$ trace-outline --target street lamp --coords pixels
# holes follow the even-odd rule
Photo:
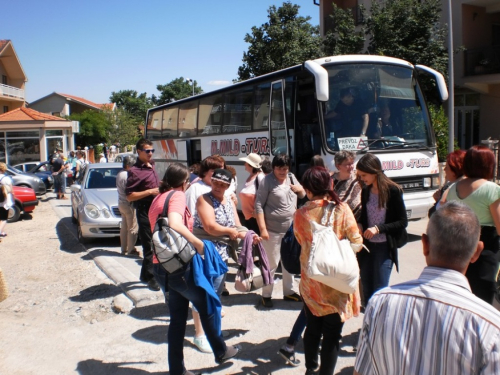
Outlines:
[[[453,40],[452,13],[452,1],[448,0],[449,19],[448,20],[449,26],[448,41],[449,67],[448,71],[449,77],[449,94],[448,105],[449,127],[449,138],[448,151],[451,153],[454,149],[454,62],[453,60],[454,56],[453,47],[454,49]]]
[[[191,82],[192,84],[192,96],[196,95],[195,94],[195,88],[194,84],[195,86],[195,81],[189,78],[186,78],[187,83],[188,82]]]

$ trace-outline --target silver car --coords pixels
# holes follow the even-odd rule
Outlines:
[[[121,216],[118,207],[118,195],[116,185],[116,176],[122,169],[122,165],[118,163],[97,163],[95,164],[89,164],[86,168],[85,173],[81,181],[81,185],[75,184],[70,187],[71,191],[72,221],[78,225],[78,237],[81,243],[85,243],[91,238],[120,237]]]
[[[15,186],[28,187],[34,190],[36,195],[42,195],[46,193],[46,187],[44,181],[36,175],[32,173],[25,173],[11,166],[7,166],[6,174],[12,177],[14,187]]]

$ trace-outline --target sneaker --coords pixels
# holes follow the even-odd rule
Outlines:
[[[201,352],[206,353],[213,353],[212,348],[211,348],[205,335],[197,337],[194,337],[193,343]]]
[[[262,297],[262,302],[261,300],[262,306],[269,308],[272,308],[273,306],[272,298],[270,297]]]
[[[288,351],[282,347],[282,348],[279,349],[278,354],[285,359],[288,364],[295,367],[299,365],[301,363],[300,362],[295,356],[295,352],[292,352]]]
[[[293,294],[285,296],[282,298],[286,301],[289,301],[302,302],[302,299],[300,295],[296,293],[293,293]]]

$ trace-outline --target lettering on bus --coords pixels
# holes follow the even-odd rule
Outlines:
[[[382,169],[385,170],[399,170],[403,169],[404,166],[404,162],[401,160],[391,160],[387,161],[383,161],[382,164]]]
[[[411,168],[423,168],[430,167],[430,163],[431,159],[429,158],[418,158],[414,159],[410,159],[410,160],[406,165]]]
[[[255,137],[251,138],[246,138],[244,143],[241,147],[241,152],[245,154],[255,153],[260,155],[263,154],[265,155],[270,153],[268,141],[268,138],[264,137]]]
[[[211,155],[217,154],[223,156],[238,156],[240,152],[240,141],[237,139],[227,139],[219,141],[212,139],[211,146]]]

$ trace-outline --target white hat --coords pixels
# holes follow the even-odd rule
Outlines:
[[[100,153],[100,156],[104,156],[104,153]]]
[[[247,163],[254,168],[260,169],[261,167],[262,160],[260,156],[258,154],[254,153],[250,153],[247,157],[241,158],[238,159]]]

